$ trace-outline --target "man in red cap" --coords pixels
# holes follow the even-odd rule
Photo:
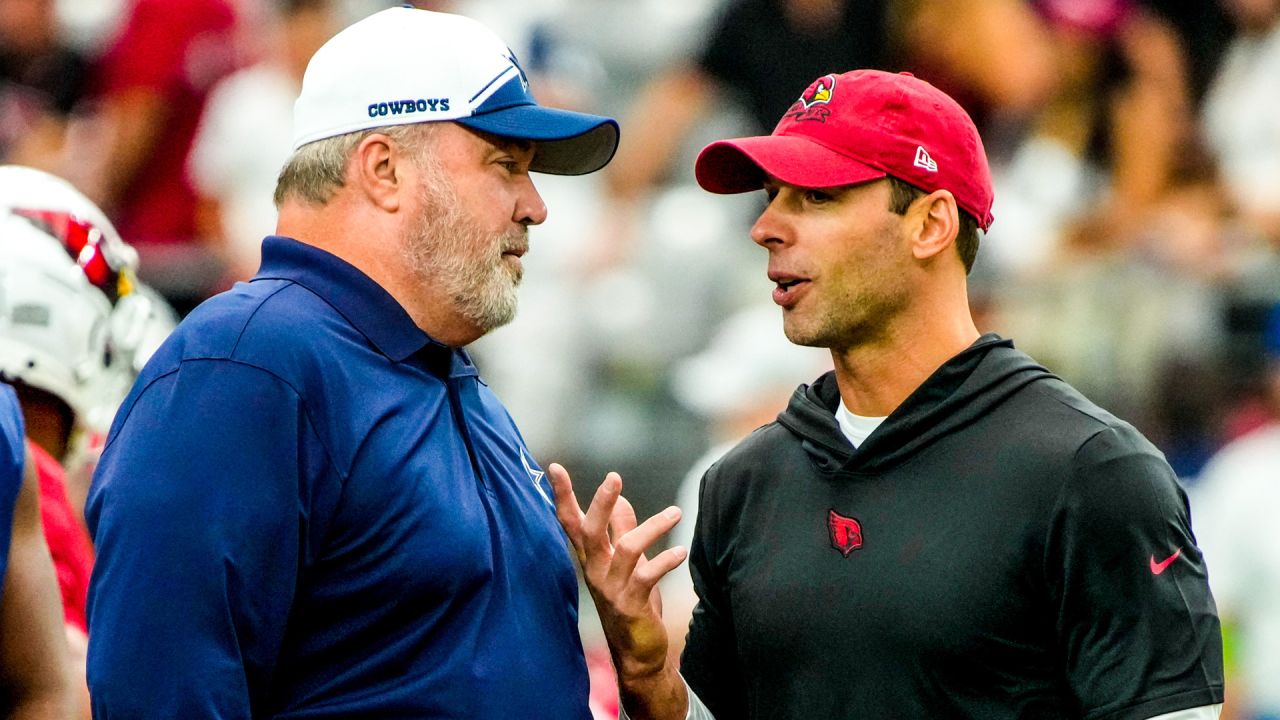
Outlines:
[[[638,524],[615,473],[606,477],[584,515],[562,466],[550,466],[559,517],[580,560],[613,652],[624,706],[632,718],[1055,718],[1197,720],[1216,718],[1223,698],[1221,635],[1202,557],[1192,535],[1186,499],[1164,457],[1132,427],[1096,406],[996,334],[979,335],[968,308],[966,281],[983,230],[991,224],[992,189],[983,145],[969,116],[950,97],[911,75],[856,71],[819,78],[789,109],[771,136],[714,142],[697,158],[697,181],[718,194],[764,189],[769,201],[750,234],[769,254],[768,272],[790,341],[831,349],[835,370],[796,390],[787,409],[729,453],[704,476],[694,540],[688,552],[698,600],[679,670],[668,659],[656,581],[686,557],[680,546],[646,559],[644,552],[679,520],[675,507]]]

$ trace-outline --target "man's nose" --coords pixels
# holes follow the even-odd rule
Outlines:
[[[772,244],[781,244],[785,242],[786,227],[776,207],[777,198],[773,198],[761,213],[751,228],[750,237],[758,245],[767,248]]]
[[[514,221],[523,225],[539,225],[546,220],[548,212],[546,205],[535,186],[531,177],[525,176],[524,183],[518,196],[513,217]]]

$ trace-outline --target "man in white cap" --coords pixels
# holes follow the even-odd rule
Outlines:
[[[587,674],[578,634],[575,573],[550,500],[550,487],[506,411],[480,379],[463,346],[512,318],[528,229],[548,214],[529,173],[584,174],[605,166],[617,146],[614,120],[539,107],[508,46],[474,20],[399,7],[375,14],[337,34],[311,59],[295,109],[294,153],[280,174],[278,235],[265,239],[260,273],[195,310],[149,362],[117,416],[89,496],[87,514],[100,554],[90,594],[89,676],[96,716],[142,718],[589,718]]]

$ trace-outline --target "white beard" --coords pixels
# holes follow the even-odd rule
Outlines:
[[[403,247],[405,258],[420,283],[442,287],[458,314],[485,333],[508,323],[515,317],[517,306],[517,288],[523,272],[504,261],[502,252],[527,249],[528,231],[525,227],[505,233],[491,234],[481,229],[462,210],[454,187],[440,168],[428,160],[424,161],[427,189],[423,199],[424,212]]]

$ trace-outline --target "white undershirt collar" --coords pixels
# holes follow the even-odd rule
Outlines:
[[[861,416],[854,414],[849,410],[841,399],[835,414],[838,423],[843,433],[856,450],[885,420],[888,416],[874,417]]]

